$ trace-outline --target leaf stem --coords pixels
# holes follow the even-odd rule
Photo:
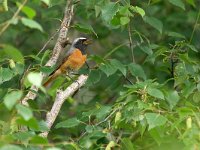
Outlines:
[[[196,28],[197,25],[200,17],[200,10],[199,10],[196,21],[195,20],[195,25],[194,25],[192,33],[190,39],[189,43],[191,43],[193,39]]]

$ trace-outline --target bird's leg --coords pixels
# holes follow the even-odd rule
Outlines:
[[[78,91],[80,87],[80,85],[78,81],[73,79],[70,75],[70,74],[74,75],[70,72],[71,73],[67,72],[66,75],[67,76],[74,82],[76,82],[78,85]]]

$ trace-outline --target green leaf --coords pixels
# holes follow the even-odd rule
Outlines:
[[[62,122],[58,123],[55,128],[69,128],[77,126],[81,123],[80,122],[77,118],[71,118],[67,120]]]
[[[183,2],[181,1],[183,0],[168,0],[169,2],[175,6],[182,8],[184,10],[185,10],[185,6]]]
[[[35,133],[31,131],[26,131],[28,132],[18,132],[13,134],[15,139],[19,140],[23,142],[28,139],[34,136],[35,134]]]
[[[142,51],[149,55],[152,55],[153,53],[152,49],[150,47],[146,46],[142,46],[140,47],[139,47]]]
[[[103,64],[100,66],[100,70],[102,70],[107,76],[107,77],[115,73],[117,70],[114,66],[113,68],[113,64],[112,66],[108,61],[107,63]]]
[[[38,131],[39,127],[38,122],[33,116],[31,119],[27,120],[27,121],[22,118],[19,118],[16,120],[17,124],[26,126],[30,128],[32,129],[30,130]]]
[[[98,17],[100,15],[101,11],[101,7],[96,5],[95,6],[95,16]]]
[[[131,6],[131,9],[135,12],[141,15],[141,17],[144,17],[145,15],[145,11],[141,8],[137,6]]]
[[[8,11],[8,5],[7,0],[3,0],[2,3],[3,9],[6,11]]]
[[[189,47],[192,51],[196,52],[200,52],[195,48],[195,46],[188,44],[187,43],[187,47]]]
[[[43,32],[43,28],[42,27],[39,23],[34,20],[33,20],[26,18],[22,17],[24,18],[21,18],[22,23],[26,26],[30,28],[37,29],[41,31],[42,32]]]
[[[51,0],[40,0],[43,2],[48,6],[52,5],[51,4]]]
[[[111,59],[113,60],[110,60],[110,62],[113,66],[114,67],[118,70],[125,76],[126,76],[126,67],[119,61],[115,59]]]
[[[29,110],[31,109],[27,107],[20,104],[19,103],[16,107],[18,112],[24,119],[24,120],[28,121],[29,120],[33,117],[33,114],[31,110]]]
[[[173,37],[185,39],[185,36],[179,33],[175,32],[168,32],[167,34],[168,36]]]
[[[95,113],[95,114],[97,118],[97,119],[101,119],[105,117],[111,110],[111,106],[102,106],[99,108],[98,109]]]
[[[186,2],[194,7],[196,6],[195,3],[195,1],[193,0],[186,0]]]
[[[24,58],[22,54],[19,49],[16,48],[10,45],[4,45],[3,47],[3,51],[2,49],[1,51],[0,55],[1,53],[0,59],[1,57],[4,58],[6,57],[12,59],[16,62],[20,62],[20,63],[24,64]]]
[[[45,149],[46,150],[63,150],[61,149],[56,147],[53,147]]]
[[[152,96],[157,98],[162,99],[164,100],[164,96],[163,92],[155,88],[153,88],[149,87],[148,89],[147,87],[147,93]]]
[[[98,37],[96,32],[94,30],[92,26],[90,25],[79,24],[75,24],[74,27],[76,29],[81,32],[88,33],[92,34],[90,33],[92,33],[97,37]]]
[[[90,71],[88,79],[86,83],[88,85],[93,85],[99,81],[101,77],[100,70],[96,69],[98,70],[92,70]]]
[[[48,142],[48,140],[47,139],[40,136],[35,136],[31,138],[30,143],[33,144],[47,144]]]
[[[36,15],[36,11],[30,7],[26,6],[23,6],[22,11],[28,18],[33,19]],[[18,2],[17,1],[17,5],[19,8],[22,4]]]
[[[200,101],[200,92],[198,91],[199,92],[195,92],[193,96],[193,100],[195,103],[199,103]]]
[[[117,3],[113,2],[109,2],[109,3],[105,5],[102,9],[102,18],[105,22],[109,23],[112,19],[119,9],[119,7]]]
[[[180,99],[180,98],[177,91],[170,91],[166,97],[166,99],[170,106],[171,111],[175,105],[176,107],[176,105]]]
[[[147,122],[149,126],[148,130],[149,130],[158,126],[160,126],[164,125],[167,121],[167,119],[163,116],[159,114],[153,113],[146,113],[145,116],[147,120]]]
[[[120,23],[121,25],[125,25],[129,23],[130,21],[129,17],[120,17]]]
[[[30,72],[27,76],[28,81],[32,84],[38,87],[41,87],[42,85],[42,75],[39,73],[34,72]]]
[[[4,82],[8,81],[14,77],[15,76],[13,72],[13,71],[8,68],[0,68],[0,84],[2,84]]]
[[[129,138],[124,138],[121,140],[122,144],[122,148],[120,149],[127,150],[135,150],[134,145]]]
[[[6,107],[10,110],[12,109],[15,104],[16,104],[18,100],[20,100],[23,94],[22,91],[12,91],[7,94],[6,95],[4,98],[4,103]]]
[[[144,19],[144,21],[150,25],[161,33],[162,33],[163,25],[161,21],[156,18],[152,17],[145,16]]]
[[[7,144],[9,145],[5,145],[1,147],[0,146],[0,150],[24,150],[20,147],[15,145]]]
[[[128,66],[130,71],[133,76],[138,77],[139,77],[145,80],[146,79],[146,75],[145,75],[144,71],[141,66],[137,64],[132,63]]]

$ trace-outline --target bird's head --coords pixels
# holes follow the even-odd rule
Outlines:
[[[86,49],[89,44],[91,44],[91,40],[88,39],[84,37],[80,37],[78,38],[77,38],[73,41],[72,46],[72,47],[78,49],[84,54],[86,53]]]

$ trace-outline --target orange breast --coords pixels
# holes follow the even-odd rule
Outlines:
[[[78,49],[76,49],[68,58],[68,59],[65,64],[66,66],[67,67],[68,67],[73,70],[77,70],[81,68],[85,63],[87,55],[86,57],[86,55],[82,55],[81,51]]]

